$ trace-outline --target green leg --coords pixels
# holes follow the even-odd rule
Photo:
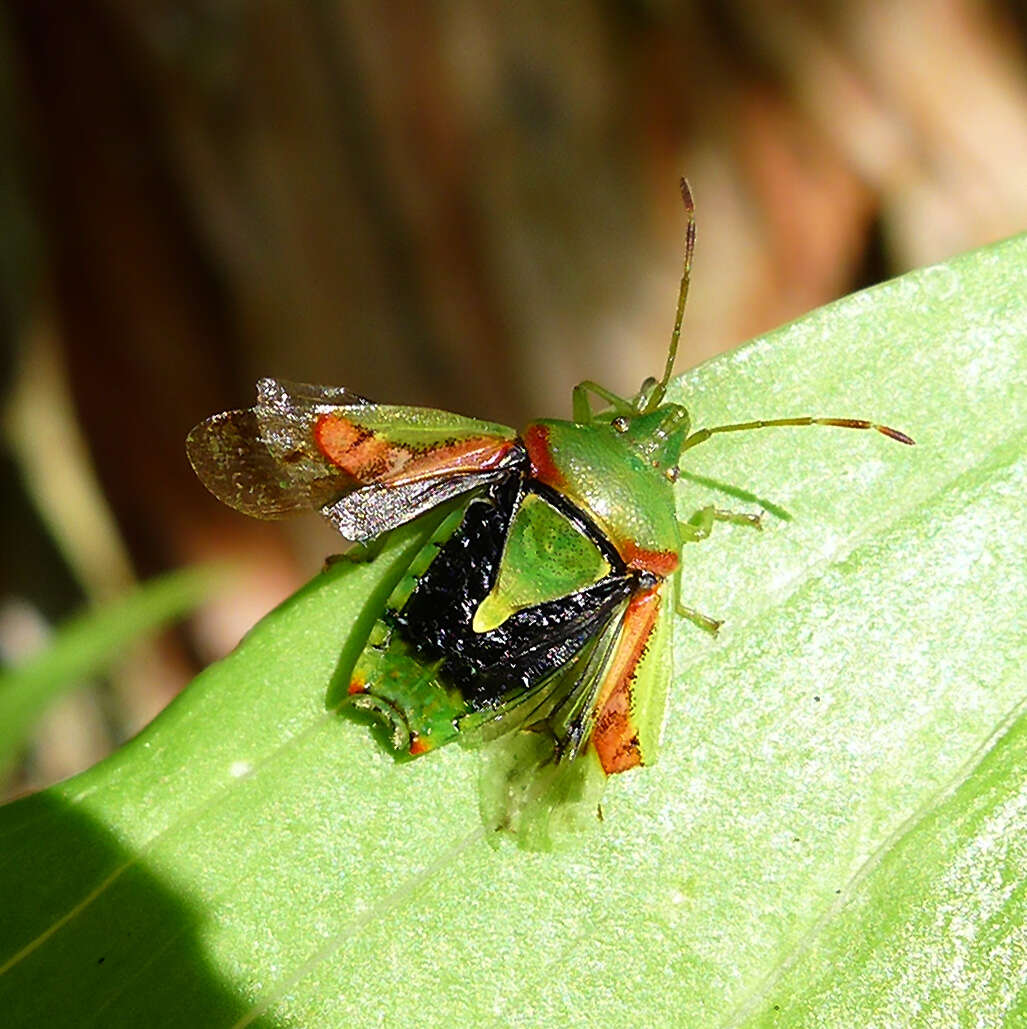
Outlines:
[[[683,542],[698,542],[705,539],[710,535],[714,523],[719,521],[750,527],[762,531],[762,514],[732,512],[718,509],[710,505],[699,510],[686,521],[679,524]]]
[[[711,635],[716,637],[723,622],[723,621],[711,617],[700,612],[695,609],[676,603],[676,612],[679,616],[687,619],[697,626]]]
[[[711,635],[716,636],[723,622],[682,604],[680,594],[681,575],[680,571],[674,575],[673,590],[675,609],[678,616],[685,618]]]
[[[704,541],[710,534],[715,522],[726,522],[750,527],[762,531],[762,514],[756,514],[732,512],[718,509],[711,505],[698,510],[688,521],[679,523],[682,541],[686,543]],[[682,604],[679,597],[676,600],[676,613],[710,634],[716,636],[723,622]]]
[[[661,383],[653,377],[647,377],[643,382],[633,405],[636,412],[643,413],[658,406],[659,401],[654,402],[654,398],[659,392],[662,398],[662,392],[665,388],[665,384]]]
[[[593,414],[588,397],[589,392],[604,401],[618,413],[627,415],[634,414],[634,409],[631,402],[615,394],[591,380],[586,380],[574,387],[572,394],[572,409],[574,421],[580,424],[590,424],[593,420]]]

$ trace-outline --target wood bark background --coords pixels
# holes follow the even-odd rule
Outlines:
[[[517,425],[533,415],[567,415],[571,385],[588,376],[624,393],[661,368],[674,307],[683,231],[676,178],[688,174],[697,198],[700,241],[680,370],[853,289],[1027,227],[1027,99],[1022,8],[962,0],[677,3],[654,0],[392,3],[316,0],[7,0],[0,17],[0,196],[6,446],[3,469],[4,549],[0,649],[15,659],[38,628],[168,567],[221,555],[241,559],[247,586],[142,654],[75,709],[87,740],[71,755],[42,743],[27,766],[23,786],[66,772],[140,727],[201,663],[226,650],[255,619],[315,570],[333,538],[311,521],[283,528],[252,523],[218,506],[193,479],[181,445],[190,426],[216,409],[247,405],[260,374],[343,385],[392,402],[428,404]]]

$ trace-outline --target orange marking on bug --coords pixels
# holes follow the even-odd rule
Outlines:
[[[479,435],[452,440],[440,440],[423,449],[386,440],[337,413],[322,414],[314,425],[315,441],[326,458],[359,482],[400,485],[436,477],[486,471],[498,465],[514,446],[514,441],[500,437]]]
[[[649,572],[662,578],[666,578],[677,570],[679,562],[678,554],[673,551],[659,551],[651,550],[640,547],[632,541],[628,541],[617,547],[627,566]]]
[[[533,424],[526,429],[523,435],[523,441],[531,464],[532,474],[537,480],[560,491],[565,485],[564,475],[554,461],[549,444],[549,429],[545,426]]]
[[[414,736],[410,744],[409,753],[412,756],[418,756],[432,750],[430,743],[420,736]]]
[[[596,700],[600,710],[592,736],[592,742],[604,771],[609,775],[625,771],[644,763],[637,730],[632,717],[632,692],[638,665],[644,654],[658,616],[660,603],[659,585],[631,597],[614,657]]]
[[[363,482],[372,481],[396,460],[390,452],[394,449],[389,443],[377,438],[374,433],[359,426],[337,413],[327,413],[320,416],[314,425],[314,437],[319,448],[328,460],[354,478]]]
[[[492,436],[473,436],[462,439],[441,443],[422,453],[408,451],[410,459],[393,473],[385,476],[382,480],[395,485],[431,478],[487,471],[499,465],[515,446],[514,441]]]
[[[353,695],[365,692],[366,690],[366,683],[359,679],[355,678],[350,682],[348,689],[348,694]]]

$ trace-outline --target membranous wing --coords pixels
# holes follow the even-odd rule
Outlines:
[[[203,484],[224,503],[252,517],[279,518],[303,511],[319,510],[348,538],[362,541],[406,522],[434,506],[508,473],[524,460],[513,429],[432,409],[376,404],[348,390],[264,379],[257,383],[257,402],[252,408],[216,414],[193,429],[187,440],[188,457]]]

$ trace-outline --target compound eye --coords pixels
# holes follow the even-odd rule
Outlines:
[[[672,483],[674,483],[679,479],[680,473],[680,469],[675,465],[666,469],[664,473],[665,477]]]
[[[611,422],[612,427],[619,433],[627,432],[630,426],[630,422],[628,418],[624,416],[616,416]]]

